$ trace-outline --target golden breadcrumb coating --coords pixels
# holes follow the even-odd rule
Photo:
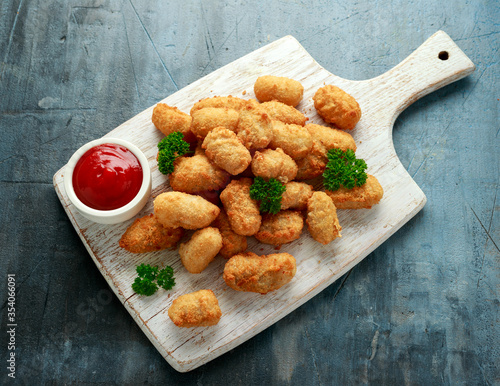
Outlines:
[[[266,76],[262,76],[257,79],[254,85],[254,92],[258,100],[261,102],[276,100],[290,106],[294,107],[298,105],[302,98],[304,89],[301,83],[290,78],[267,75]]]
[[[368,174],[368,177],[365,184],[360,187],[355,187],[352,189],[347,189],[343,187],[335,191],[325,191],[332,200],[338,209],[369,209],[374,205],[379,203],[383,196],[384,191],[378,180],[373,176]]]
[[[332,85],[328,85],[317,90],[313,98],[315,107],[318,113],[326,122],[334,124],[337,127],[343,130],[352,130],[361,118],[361,110],[357,101],[350,95],[338,87]]]
[[[291,209],[300,210],[307,210],[307,203],[309,199],[313,193],[313,188],[311,185],[300,182],[292,181],[285,185],[286,189],[282,196],[281,206],[281,210]]]
[[[282,149],[278,148],[275,150],[269,149],[265,149],[261,151],[256,151],[253,157],[251,165],[252,171],[254,175],[267,179],[274,178],[283,183],[286,183],[294,179],[297,173],[298,169],[297,165],[291,157],[284,153]]]
[[[311,179],[320,176],[324,171],[328,162],[327,154],[330,149],[338,148],[344,151],[348,149],[356,150],[356,145],[352,136],[348,133],[337,129],[315,124],[307,124],[305,127],[311,135],[313,139],[313,145],[309,153],[303,158],[297,161],[297,164],[299,169],[295,180],[302,180]]]
[[[152,121],[156,128],[162,132],[166,136],[174,132],[180,132],[184,134],[184,140],[191,143],[195,141],[196,139],[190,129],[192,120],[191,116],[181,111],[176,107],[172,107],[162,103],[157,104],[153,110]]]
[[[168,316],[177,327],[190,327],[209,326],[216,325],[219,321],[222,315],[217,298],[212,290],[200,290],[198,291],[180,296],[172,302],[172,304],[168,310]]]
[[[154,201],[154,213],[157,219],[163,226],[175,228],[180,227],[187,229],[198,229],[207,227],[218,215],[220,211],[218,207],[201,197],[180,192],[166,192],[157,196]]]
[[[297,160],[307,156],[313,145],[313,140],[311,135],[305,127],[293,124],[286,124],[280,121],[272,120],[273,138],[268,147],[272,149],[280,148],[293,159]]]
[[[258,106],[259,104],[257,100],[253,99],[247,100],[236,97],[230,96],[218,96],[206,98],[199,101],[195,103],[191,109],[190,113],[191,117],[195,111],[205,108],[209,107],[234,109],[234,110],[238,111],[248,106]]]
[[[222,247],[218,254],[227,259],[238,253],[244,252],[247,248],[247,238],[234,232],[232,229],[227,215],[222,208],[219,215],[211,225],[218,228],[222,237]]]
[[[276,245],[280,245],[288,243],[298,239],[301,235],[304,223],[302,214],[298,211],[284,210],[274,214],[264,214],[261,226],[259,230],[255,235],[255,238],[261,242],[267,244]]]
[[[223,275],[224,280],[228,286],[235,290],[239,291],[254,292],[264,294],[278,289],[292,280],[296,272],[296,262],[294,257],[287,253],[281,253],[259,256],[252,252],[248,252],[235,255],[226,263]]]
[[[354,139],[351,134],[344,131],[317,124],[308,124],[304,126],[309,132],[314,140],[319,141],[325,150],[325,156],[329,149],[337,148],[345,151],[349,149],[353,150],[355,152],[357,148]]]
[[[325,245],[331,242],[336,238],[341,237],[340,231],[342,230],[337,217],[336,208],[330,197],[325,192],[314,192],[308,202],[307,215],[306,221],[308,226],[309,231],[313,239]]]
[[[175,247],[177,243],[183,235],[184,231],[182,228],[171,228],[162,226],[152,213],[141,218],[136,219],[131,226],[129,226],[119,241],[119,246],[132,253],[140,253],[151,252],[165,249]]]
[[[232,180],[222,192],[220,198],[229,219],[232,228],[235,233],[245,236],[252,236],[259,230],[262,218],[260,214],[258,202],[250,197],[250,190],[253,180],[249,178],[243,178],[239,180]]]
[[[249,151],[242,143],[235,133],[223,127],[219,127],[212,130],[204,139],[202,146],[208,158],[218,166],[233,175],[241,174],[250,164],[252,159]]]
[[[257,149],[266,148],[271,140],[273,135],[272,122],[264,108],[259,105],[248,105],[239,111],[239,119],[236,131],[238,137],[248,149]]]
[[[191,130],[199,139],[203,139],[212,130],[217,127],[223,127],[232,131],[236,131],[239,118],[238,112],[234,109],[224,108],[207,107],[193,112],[191,126]]]
[[[278,120],[284,123],[289,124],[296,124],[302,126],[304,126],[308,118],[303,114],[299,111],[293,107],[277,101],[269,101],[261,104],[269,116],[273,120]]]
[[[188,272],[195,274],[200,273],[206,268],[219,252],[222,247],[222,237],[219,230],[213,227],[206,227],[195,232],[187,243],[181,243],[179,249],[179,253],[182,263]]]
[[[187,193],[195,193],[207,190],[219,190],[225,187],[230,180],[230,176],[227,172],[211,162],[205,154],[199,154],[191,157],[180,157],[175,160],[174,165],[174,171],[168,176],[170,185],[174,191],[179,191]]]
[[[321,175],[324,171],[326,167],[328,160],[325,155],[324,151],[324,147],[317,141],[313,141],[313,145],[310,151],[307,156],[303,158],[296,161],[298,168],[296,179],[298,181],[306,180],[315,178]]]

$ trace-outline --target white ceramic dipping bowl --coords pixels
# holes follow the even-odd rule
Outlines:
[[[151,172],[147,158],[138,147],[129,142],[122,139],[105,137],[90,142],[84,145],[75,152],[70,159],[64,169],[64,187],[68,197],[71,202],[83,216],[92,221],[103,224],[115,224],[128,220],[137,214],[145,205],[150,197],[152,184]],[[99,210],[91,208],[80,201],[75,193],[73,186],[73,172],[76,165],[79,160],[87,151],[96,146],[107,143],[111,143],[126,147],[129,150],[136,156],[140,163],[143,173],[143,178],[141,188],[135,197],[127,204],[117,209],[109,210]]]

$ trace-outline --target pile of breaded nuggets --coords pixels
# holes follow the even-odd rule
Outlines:
[[[291,281],[297,271],[294,257],[286,252],[260,256],[247,251],[247,236],[253,236],[260,242],[279,246],[297,240],[302,233],[305,215],[309,232],[314,240],[326,245],[342,234],[335,209],[352,209],[369,208],[380,201],[384,192],[376,178],[370,175],[363,186],[351,189],[341,188],[334,192],[314,191],[312,186],[301,181],[318,177],[323,173],[328,162],[327,154],[330,149],[357,150],[352,136],[344,130],[352,130],[361,117],[360,106],[353,97],[337,87],[330,85],[320,88],[313,97],[314,105],[319,115],[334,127],[306,123],[308,118],[295,108],[303,98],[303,87],[300,82],[285,77],[263,76],[257,79],[254,86],[256,99],[246,100],[230,96],[220,96],[203,99],[193,105],[189,115],[165,104],[159,104],[154,108],[152,122],[165,136],[175,132],[182,132],[186,141],[196,148],[193,155],[177,158],[168,180],[173,191],[160,194],[154,199],[154,213],[138,219],[129,227],[120,240],[120,246],[133,253],[149,252],[174,247],[183,235],[184,230],[196,230],[188,242],[180,244],[179,251],[182,264],[192,274],[201,273],[218,254],[229,260],[225,265],[223,277],[228,286],[237,291],[250,291],[264,294],[277,289]],[[179,327],[207,326],[217,324],[222,314],[217,299],[211,290],[201,290],[175,299],[168,311],[170,319]],[[260,214],[258,202],[250,197],[250,188],[256,176],[266,179],[275,178],[285,185],[280,211],[276,214]]]

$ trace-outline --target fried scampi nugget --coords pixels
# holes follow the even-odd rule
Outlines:
[[[318,141],[324,148],[325,152],[325,156],[329,149],[337,148],[345,151],[349,149],[353,150],[355,152],[357,148],[354,139],[351,134],[337,129],[324,126],[316,124],[307,124],[305,127],[311,135],[314,141]]]
[[[163,226],[175,228],[181,227],[185,229],[198,229],[207,227],[218,215],[220,211],[218,207],[201,197],[180,192],[166,192],[157,196],[154,201],[154,213],[157,219]]]
[[[300,82],[289,78],[266,75],[267,76],[262,76],[257,79],[254,85],[254,92],[258,100],[261,102],[276,100],[290,106],[295,107],[298,105],[302,98],[304,89]]]
[[[254,175],[267,179],[274,178],[283,183],[286,183],[294,179],[297,173],[298,169],[297,165],[291,157],[284,153],[282,149],[278,148],[275,150],[269,149],[265,149],[261,151],[256,151],[253,157],[251,165],[252,171]]]
[[[314,192],[308,202],[307,213],[307,217],[306,221],[308,226],[309,231],[313,239],[325,245],[329,243],[338,237],[341,237],[340,231],[342,230],[337,217],[336,208],[330,197],[325,192]]]
[[[192,118],[191,116],[181,111],[176,107],[172,107],[162,103],[157,104],[153,110],[152,121],[156,128],[162,132],[166,136],[174,132],[180,132],[184,134],[184,140],[191,143],[195,141],[196,139],[190,129]]]
[[[303,158],[309,153],[313,144],[313,140],[311,135],[308,130],[301,126],[292,124],[286,124],[280,121],[272,120],[273,138],[268,147],[272,149],[280,148],[293,159],[296,160]]]
[[[318,141],[313,141],[313,145],[310,151],[307,156],[303,158],[296,161],[298,168],[296,179],[298,181],[312,179],[317,177],[321,175],[325,170],[328,160],[325,155],[324,148]]]
[[[194,104],[190,111],[191,116],[198,110],[209,107],[220,108],[226,108],[233,109],[238,111],[248,106],[257,106],[260,104],[254,99],[247,100],[236,97],[230,96],[218,96],[206,98],[199,101]]]
[[[239,115],[237,111],[233,109],[223,108],[207,107],[193,112],[191,126],[191,130],[199,139],[203,139],[212,130],[217,127],[223,127],[232,131],[236,131],[239,118]]]
[[[304,126],[307,120],[306,116],[299,111],[293,107],[277,101],[269,101],[261,104],[269,116],[273,120],[278,120],[284,123],[289,124],[296,124],[302,126]]]
[[[200,290],[198,291],[180,296],[172,302],[172,304],[168,310],[168,316],[177,327],[190,327],[209,326],[216,325],[219,321],[222,315],[217,298],[212,290]]]
[[[335,191],[325,191],[327,195],[331,198],[338,209],[369,209],[374,205],[379,203],[383,196],[384,191],[378,180],[373,176],[368,174],[368,176],[365,184],[359,187],[355,187],[352,189],[347,189],[343,187]]]
[[[265,110],[259,105],[248,105],[239,111],[239,119],[236,131],[238,137],[248,149],[255,149],[266,148],[273,136],[272,122]]]
[[[264,214],[261,226],[259,230],[255,235],[255,238],[261,242],[267,244],[276,245],[280,245],[288,243],[298,239],[301,235],[304,223],[302,214],[299,211],[283,210],[275,214]]]
[[[315,107],[318,113],[326,122],[334,124],[337,127],[344,130],[352,130],[360,120],[361,116],[361,110],[357,101],[350,95],[338,87],[332,85],[328,85],[319,89],[318,89],[313,98]]]
[[[244,252],[247,248],[247,240],[246,236],[239,235],[232,230],[228,217],[224,210],[221,210],[219,215],[214,221],[211,225],[218,228],[222,237],[222,247],[219,252],[221,256],[227,259],[238,253]]]
[[[219,252],[222,247],[222,237],[218,229],[213,227],[208,227],[199,230],[194,233],[189,241],[180,245],[179,249],[179,253],[182,263],[188,272],[195,274],[200,273],[206,268]]]
[[[226,212],[233,231],[238,234],[245,236],[252,236],[259,230],[262,218],[260,214],[258,202],[250,197],[250,188],[253,182],[251,178],[243,178],[239,180],[232,180],[220,194],[220,198]]]
[[[281,206],[281,210],[291,209],[300,210],[307,210],[307,203],[309,199],[313,193],[313,187],[305,183],[292,181],[285,185],[286,189],[282,196]]]
[[[324,171],[328,162],[327,154],[330,149],[337,148],[345,151],[349,148],[356,152],[356,145],[352,136],[348,133],[337,129],[315,124],[307,124],[305,127],[311,135],[313,139],[313,145],[307,156],[297,161],[297,164],[299,169],[296,178],[298,180],[312,179],[322,174]]]
[[[205,154],[201,154],[190,157],[179,157],[174,163],[174,172],[169,175],[169,179],[170,185],[174,191],[179,191],[187,193],[195,193],[207,190],[219,190],[226,186],[230,179],[230,175],[224,170],[220,168],[209,160]]]
[[[141,218],[136,219],[133,223],[125,232],[122,236],[119,242],[119,246],[132,253],[140,253],[151,252],[165,249],[175,247],[177,243],[183,235],[184,231],[182,228],[171,228],[162,226],[152,213]]]
[[[291,281],[296,272],[296,262],[294,257],[287,253],[281,253],[259,256],[251,252],[234,255],[225,265],[223,276],[224,280],[228,286],[237,291],[254,292],[264,294],[278,289]]]
[[[212,130],[205,138],[203,142],[202,147],[205,151],[208,158],[214,162],[218,166],[233,175],[236,175],[242,172],[250,165],[252,158],[249,151],[237,137],[235,133],[222,127],[219,127]]]

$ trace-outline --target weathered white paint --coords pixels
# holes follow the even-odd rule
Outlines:
[[[343,230],[343,237],[326,246],[316,243],[305,231],[300,239],[280,249],[297,257],[297,274],[291,283],[277,291],[264,295],[236,292],[225,285],[222,276],[225,260],[219,257],[200,275],[189,274],[182,266],[177,251],[164,251],[140,255],[131,254],[118,247],[118,239],[132,221],[112,226],[93,223],[81,216],[69,202],[63,187],[64,166],[53,176],[56,191],[70,219],[95,263],[120,300],[157,349],[174,368],[183,372],[191,370],[217,357],[257,334],[283,317],[320,292],[352,268],[414,216],[425,205],[426,197],[401,164],[394,150],[392,139],[392,127],[399,113],[417,99],[474,71],[474,65],[444,32],[438,31],[402,63],[381,76],[366,81],[351,81],[337,77],[320,66],[293,37],[288,36],[259,49],[193,83],[162,101],[188,112],[197,100],[214,95],[230,95],[253,99],[253,84],[258,76],[266,74],[289,77],[300,81],[305,89],[304,98],[297,108],[304,112],[312,123],[324,123],[314,110],[312,97],[318,88],[325,84],[337,85],[355,97],[362,108],[362,119],[352,133],[358,145],[357,155],[367,160],[369,173],[377,176],[385,191],[384,197],[380,204],[369,210],[339,210],[339,217]],[[167,311],[174,297],[200,289],[212,289],[216,295],[224,315],[217,326],[191,329],[179,329],[168,319]],[[148,157],[153,175],[153,196],[139,216],[152,212],[152,199],[161,192],[170,190],[166,177],[158,172],[155,160],[156,145],[163,135],[151,123],[152,106],[115,129],[106,135],[125,139],[137,145]],[[141,262],[172,266],[176,273],[176,288],[168,293],[162,290],[149,298],[138,296],[131,289],[136,267]],[[274,247],[260,244],[254,238],[249,238],[249,250],[262,254],[274,252]],[[448,52],[449,58],[443,61],[437,57],[442,50]]]

